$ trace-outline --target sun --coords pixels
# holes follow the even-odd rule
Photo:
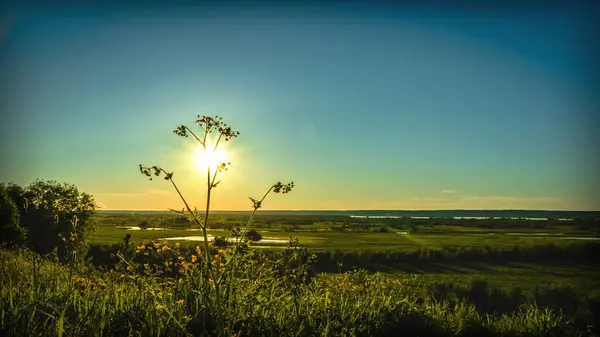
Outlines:
[[[197,169],[205,173],[208,167],[212,171],[214,171],[220,163],[227,162],[227,154],[223,149],[219,148],[215,150],[206,150],[200,147],[196,151],[194,157],[194,163]]]

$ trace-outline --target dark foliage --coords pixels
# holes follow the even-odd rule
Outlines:
[[[89,221],[97,207],[92,196],[86,193],[79,191],[75,185],[37,179],[25,189],[13,183],[6,185],[6,191],[18,209],[20,217],[19,225],[23,228],[27,228],[28,236],[27,244],[40,254],[46,254],[58,247],[59,254],[63,254],[67,243],[77,242],[83,244],[86,233],[93,229]],[[76,224],[72,223],[75,216],[78,220]]]

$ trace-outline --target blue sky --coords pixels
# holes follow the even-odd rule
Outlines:
[[[192,125],[197,115],[220,115],[242,135],[226,149],[233,164],[216,191],[215,209],[248,209],[247,196],[259,196],[272,182],[293,180],[297,187],[291,194],[272,198],[264,206],[269,209],[540,209],[600,210],[598,177],[600,149],[594,133],[599,123],[593,112],[599,101],[590,88],[589,11],[566,7],[467,11],[457,9],[355,4],[319,6],[221,6],[152,8],[104,6],[14,7],[2,17],[0,49],[2,124],[2,158],[0,180],[26,185],[38,177],[74,183],[82,190],[93,194],[104,209],[160,209],[181,207],[181,203],[166,181],[148,181],[137,171],[137,164],[158,165],[175,172],[175,178],[196,206],[204,204],[202,177],[190,163],[193,143],[171,133],[178,124]]]

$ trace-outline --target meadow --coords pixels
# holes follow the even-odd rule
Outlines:
[[[600,244],[597,240],[598,222],[595,218],[565,220],[487,219],[354,217],[340,214],[257,214],[251,227],[261,236],[239,246],[239,231],[252,215],[245,212],[216,212],[211,214],[206,232],[209,243],[206,247],[202,231],[186,217],[173,213],[149,212],[97,212],[88,220],[92,230],[87,234],[85,247],[71,247],[81,258],[65,261],[57,251],[43,256],[25,249],[0,249],[2,330],[3,335],[112,335],[116,336],[177,335],[279,336],[284,335],[383,335],[463,336],[597,336],[600,317]],[[219,277],[222,297],[217,300],[214,277]],[[218,303],[226,309],[220,318],[214,309]]]
[[[384,279],[396,280],[421,298],[454,305],[468,303],[480,315],[508,314],[516,312],[525,305],[537,304],[543,309],[549,308],[570,320],[583,331],[596,328],[600,311],[600,267],[597,263],[598,249],[596,220],[560,221],[556,220],[466,219],[435,218],[427,219],[410,219],[354,218],[347,216],[313,215],[263,215],[256,218],[254,227],[264,239],[249,244],[267,255],[276,256],[285,252],[289,238],[297,238],[299,246],[315,256],[311,269],[317,280],[328,280],[360,270]],[[176,214],[124,214],[98,213],[94,218],[96,229],[90,241],[97,253],[122,245],[123,237],[129,233],[131,242],[139,243],[168,238],[177,239],[162,241],[169,245],[178,245],[182,250],[195,248],[202,241],[197,229]],[[212,217],[213,228],[206,230],[212,240],[216,237],[230,237],[232,229],[244,223],[249,214],[220,212]],[[146,222],[147,229],[136,228],[138,223]]]
[[[574,222],[543,220],[477,220],[435,219],[385,219],[353,218],[348,216],[290,215],[257,215],[254,219],[253,227],[267,238],[286,242],[290,236],[298,238],[304,246],[314,251],[340,251],[369,250],[382,251],[390,249],[401,250],[413,250],[422,247],[464,247],[481,246],[500,247],[525,246],[551,243],[562,245],[578,241],[594,240],[596,235],[594,222],[589,220]],[[176,215],[144,213],[132,214],[100,213],[94,216],[96,229],[91,239],[91,244],[108,244],[121,242],[124,235],[128,233],[137,241],[176,237],[194,236],[199,229],[184,218]],[[207,232],[213,236],[229,236],[233,228],[243,226],[249,215],[240,212],[230,213],[222,212],[209,218],[211,225]],[[150,225],[147,230],[138,230],[137,225],[144,221]]]

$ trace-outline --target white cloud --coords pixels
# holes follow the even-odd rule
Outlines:
[[[448,189],[444,189],[446,190],[441,190],[440,193],[445,194],[457,194],[462,192],[460,190]]]
[[[534,197],[503,196],[501,195],[461,195],[456,198],[440,198],[424,196],[392,201],[382,201],[378,203],[380,209],[420,209],[424,210],[429,209],[560,209],[563,200],[559,198],[550,196]]]
[[[560,200],[560,198],[554,197],[525,197],[511,196],[489,195],[484,196],[470,195],[466,195],[460,200],[479,201],[486,201],[509,202],[530,202],[534,201],[541,202],[555,202]]]
[[[103,210],[109,209],[108,208],[106,204],[101,202],[97,202],[98,208],[98,209]]]
[[[135,197],[146,196],[149,194],[143,193],[99,193],[97,194],[106,197],[124,198]]]
[[[443,198],[427,197],[427,196],[425,197],[415,197],[410,199],[413,201],[417,201],[434,202],[442,202],[447,200]]]
[[[173,194],[173,192],[168,190],[156,189],[151,189],[146,191],[148,192],[146,193],[153,195],[164,195],[164,196]]]
[[[562,200],[557,197],[548,196],[536,197],[504,196],[500,195],[485,195],[481,196],[477,195],[465,195],[458,201],[462,204],[470,208],[493,208],[497,209],[501,208],[505,209],[509,209],[513,208],[518,209],[554,209],[559,206]]]
[[[99,195],[104,197],[121,198],[141,197],[156,196],[167,196],[172,195],[171,191],[159,189],[149,189],[142,192],[127,192],[105,193],[96,193]]]

